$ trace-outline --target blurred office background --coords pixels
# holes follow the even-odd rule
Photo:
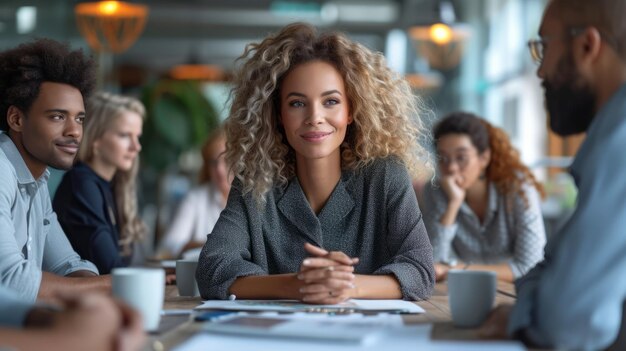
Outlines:
[[[257,41],[291,22],[305,21],[324,29],[339,30],[372,49],[383,52],[392,68],[406,77],[432,113],[425,117],[429,123],[454,110],[466,110],[482,116],[505,129],[521,152],[522,158],[545,184],[550,195],[543,205],[548,233],[558,227],[574,204],[575,191],[570,179],[564,172],[582,139],[578,136],[562,139],[548,133],[542,90],[526,46],[527,40],[536,35],[546,0],[330,0],[326,1],[238,0],[166,0],[88,3],[72,0],[0,0],[0,50],[12,47],[36,37],[47,37],[64,41],[93,53],[99,64],[100,89],[140,97],[148,107],[149,115],[144,127],[140,197],[143,215],[154,237],[147,246],[148,250],[163,232],[181,198],[194,185],[201,160],[198,148],[210,130],[226,117],[230,75],[247,43]]]

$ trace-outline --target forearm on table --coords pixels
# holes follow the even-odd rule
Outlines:
[[[355,275],[355,291],[351,298],[368,299],[399,299],[403,298],[400,284],[396,278],[392,275]]]
[[[42,272],[42,278],[38,294],[38,299],[47,299],[54,298],[55,294],[66,292],[77,293],[75,292],[97,291],[99,292],[110,293],[111,289],[111,275],[97,276],[88,271],[76,271],[64,277],[47,272]]]
[[[2,346],[22,350],[46,350],[50,351],[63,350],[80,349],[86,347],[83,335],[74,335],[70,332],[63,332],[56,329],[29,328],[24,330],[14,329],[0,329],[0,340],[2,340]]]
[[[2,346],[22,350],[34,350],[45,349],[50,350],[50,347],[55,347],[49,343],[53,339],[50,332],[42,329],[36,330],[28,330],[28,331],[17,329],[0,329],[0,340],[2,340]],[[54,341],[60,341],[59,339]]]
[[[278,274],[280,275],[252,276],[238,278],[231,286],[229,290],[230,293],[236,295],[238,299],[300,299],[302,295],[298,290],[304,286],[303,282],[297,279],[295,274]],[[400,285],[396,278],[392,275],[355,275],[355,287],[352,298],[375,299],[398,299],[402,298],[402,294]]]
[[[230,293],[236,295],[238,299],[300,299],[302,295],[299,291],[303,286],[303,282],[296,278],[296,274],[290,273],[288,274],[282,274],[258,276],[250,276],[237,278],[231,286],[229,290]]]

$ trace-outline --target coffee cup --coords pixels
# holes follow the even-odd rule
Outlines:
[[[185,259],[181,260],[176,260],[176,282],[178,290],[180,296],[198,296],[200,295],[198,287],[195,276],[196,271],[198,263],[198,260],[188,260]]]
[[[483,323],[493,307],[496,291],[496,273],[489,271],[450,270],[447,275],[449,303],[454,326],[467,328],[476,327]]]
[[[139,311],[143,318],[144,331],[154,331],[158,329],[160,320],[160,314],[163,307],[164,300],[165,280],[165,273],[162,269],[142,268],[116,268],[112,270],[112,291],[114,296],[122,300]]]

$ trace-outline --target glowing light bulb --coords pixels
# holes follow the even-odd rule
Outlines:
[[[430,37],[432,41],[439,45],[444,45],[449,43],[452,39],[452,31],[450,27],[442,23],[438,23],[431,26],[429,31]]]
[[[116,1],[103,1],[99,3],[99,8],[100,12],[106,15],[112,15],[116,13],[119,7],[119,3]]]

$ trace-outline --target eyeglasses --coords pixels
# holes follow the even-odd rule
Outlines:
[[[472,157],[471,155],[467,154],[459,154],[458,156],[452,157],[442,156],[438,156],[438,161],[440,166],[445,167],[447,167],[454,163],[461,169],[464,169],[468,164]]]
[[[543,60],[546,38],[540,38],[538,39],[532,39],[528,41],[528,45],[530,53],[532,59],[537,65],[541,64],[542,60]]]
[[[528,41],[528,45],[532,59],[538,65],[542,63],[547,42],[553,39],[553,37],[545,36],[546,37],[541,37],[537,39],[532,39]],[[569,28],[569,36],[574,37],[583,33],[585,29],[584,27]]]

